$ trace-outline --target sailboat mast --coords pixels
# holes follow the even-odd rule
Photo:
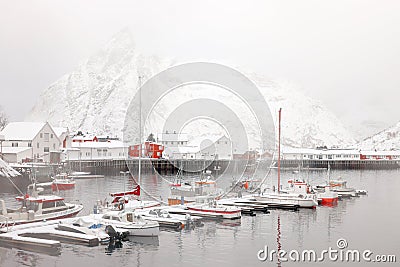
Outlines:
[[[140,188],[141,180],[141,163],[142,145],[142,132],[141,134],[142,128],[142,117],[141,104],[142,106],[141,99],[141,86],[142,86],[141,82],[142,76],[138,76],[139,88],[139,143],[139,154],[138,173],[138,184]]]
[[[281,109],[282,111],[281,107],[279,110],[278,123],[278,193],[280,193],[280,166],[281,160],[280,155],[281,137]]]

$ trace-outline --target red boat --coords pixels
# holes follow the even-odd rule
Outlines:
[[[75,187],[75,181],[71,178],[69,178],[67,174],[57,174],[53,179],[52,185],[51,186],[53,191],[63,190],[67,190],[72,189]]]

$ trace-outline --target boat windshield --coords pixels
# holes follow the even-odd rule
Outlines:
[[[36,202],[32,202],[28,200],[27,201],[23,201],[22,204],[21,208],[23,209],[26,208],[26,210],[32,210],[36,212],[38,209],[39,205],[40,204]]]

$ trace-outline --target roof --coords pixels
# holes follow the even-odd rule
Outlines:
[[[58,196],[52,195],[40,195],[38,196],[19,196],[15,199],[19,201],[28,200],[32,202],[54,202],[64,200],[64,198]]]
[[[7,140],[33,140],[34,138],[46,124],[46,122],[10,122],[0,133],[0,135],[4,135],[6,141]]]
[[[201,145],[203,141],[207,141],[202,145],[204,145],[206,146],[201,148],[205,149],[204,148],[216,143],[219,140],[225,137],[226,138],[224,135],[208,135],[206,136],[198,137],[193,139],[188,142],[188,146],[195,146],[200,148]],[[211,143],[209,142],[210,140],[211,142]]]
[[[2,152],[5,154],[15,154],[23,152],[29,150],[31,150],[31,147],[2,147]]]
[[[103,142],[72,142],[72,147],[75,148],[127,148],[129,147],[122,142],[123,141],[109,140],[111,141]]]
[[[67,133],[69,132],[67,127],[53,127],[52,126],[53,130],[57,136],[58,137],[60,137],[63,133]]]
[[[184,133],[179,133],[173,132],[171,133],[161,133],[157,134],[157,138],[156,139],[161,142],[164,141],[182,141],[187,142],[188,140],[188,135]]]

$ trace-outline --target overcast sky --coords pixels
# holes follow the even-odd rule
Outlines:
[[[87,1],[11,1],[0,0],[0,104],[12,120],[22,120],[33,106],[41,91],[63,75],[75,69],[80,62],[102,47],[111,36],[127,26],[131,29],[135,37],[137,46],[148,53],[178,59],[178,61],[205,60],[218,61],[251,70],[272,78],[291,81],[304,89],[308,95],[320,100],[347,124],[360,125],[366,121],[380,121],[384,127],[399,121],[400,75],[400,1],[379,0],[375,1],[360,0],[310,1],[306,0],[280,1],[187,1]]]

